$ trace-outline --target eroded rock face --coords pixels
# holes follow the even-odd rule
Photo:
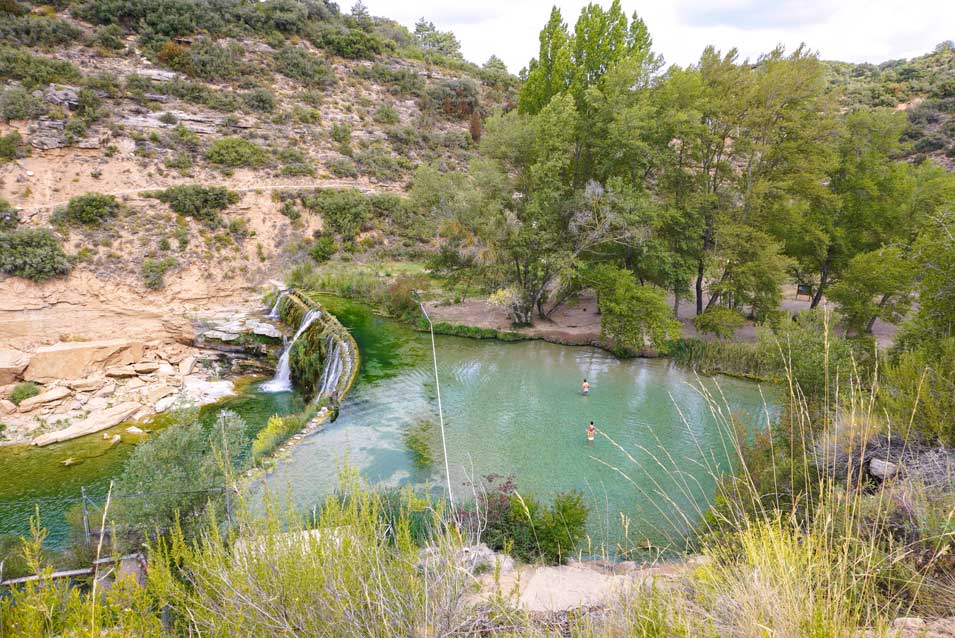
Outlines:
[[[21,378],[30,361],[29,356],[17,350],[0,350],[0,386],[14,383]]]
[[[78,342],[66,342],[38,348],[32,357],[24,374],[25,379],[41,382],[46,382],[62,379],[73,379],[85,377],[113,366],[124,366],[141,361],[144,351],[144,342],[125,339]]]

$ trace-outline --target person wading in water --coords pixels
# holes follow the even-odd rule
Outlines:
[[[581,386],[581,391],[582,395],[586,396],[589,395],[590,386],[586,378],[585,378]]]
[[[588,443],[593,443],[595,436],[595,426],[592,420],[587,428],[586,433]]]

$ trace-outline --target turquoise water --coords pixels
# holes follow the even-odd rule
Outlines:
[[[595,348],[558,346],[542,342],[503,343],[438,336],[437,349],[452,491],[458,502],[472,498],[468,483],[491,473],[515,477],[519,491],[545,499],[562,490],[580,489],[591,508],[589,531],[594,545],[616,552],[647,540],[662,545],[682,537],[712,497],[714,476],[729,469],[726,432],[722,431],[698,388],[702,385],[726,398],[724,408],[754,425],[764,424],[774,409],[772,392],[749,382],[728,378],[701,380],[664,360],[619,360]],[[296,503],[307,508],[320,503],[333,489],[343,461],[357,468],[368,481],[389,486],[446,485],[429,337],[376,317],[361,306],[335,299],[321,299],[357,337],[364,364],[357,385],[346,400],[338,420],[299,445],[266,480],[273,493],[290,493]],[[592,445],[586,441],[585,428],[590,420],[622,449],[600,434]],[[427,449],[424,455],[414,453],[408,444],[410,434]],[[584,376],[591,382],[591,395],[583,397],[578,389]]]
[[[83,486],[92,498],[101,501],[108,489],[110,481],[121,473],[124,462],[144,437],[126,433],[127,422],[105,431],[108,437],[118,433],[123,440],[114,446],[99,433],[40,448],[28,445],[0,446],[0,534],[25,535],[30,533],[30,517],[39,509],[41,523],[48,533],[48,546],[62,548],[70,543],[71,527],[67,518],[79,508],[79,499]],[[302,409],[302,399],[294,392],[269,394],[257,391],[260,381],[249,383],[237,383],[237,394],[200,409],[200,420],[209,425],[220,411],[228,409],[236,412],[245,418],[249,427],[249,442],[272,414],[288,414]],[[139,426],[152,431],[160,430],[168,425],[170,415],[160,415],[147,424]],[[73,465],[63,466],[62,460],[73,458]]]

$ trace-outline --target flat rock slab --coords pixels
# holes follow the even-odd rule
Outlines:
[[[128,419],[141,409],[142,405],[137,402],[126,402],[94,413],[85,419],[74,424],[62,430],[41,435],[35,438],[32,443],[37,446],[43,446],[68,440],[100,431],[116,425]]]
[[[58,386],[47,391],[21,401],[19,408],[20,412],[28,412],[42,405],[63,399],[71,394],[70,390],[65,387]]]
[[[65,342],[38,348],[31,358],[29,364],[24,373],[24,378],[35,381],[46,382],[61,379],[74,379],[88,376],[109,367],[126,366],[141,360],[144,352],[144,344],[140,341],[124,339],[78,342]]]

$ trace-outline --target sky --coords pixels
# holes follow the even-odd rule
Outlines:
[[[657,53],[662,54],[668,64],[693,64],[709,43],[724,51],[736,46],[742,58],[753,59],[782,43],[790,51],[802,42],[828,60],[877,63],[891,59],[914,57],[931,51],[937,43],[955,38],[955,0],[621,0],[627,15],[637,12],[647,24]],[[493,53],[504,60],[511,72],[516,73],[538,52],[538,35],[547,20],[551,7],[557,5],[571,28],[586,0],[485,0],[457,1],[427,0],[363,0],[371,14],[391,18],[412,29],[417,18],[425,17],[442,30],[452,30],[461,42],[465,59],[481,64]],[[350,9],[350,0],[338,0],[343,10]],[[595,0],[607,8],[612,0]]]

